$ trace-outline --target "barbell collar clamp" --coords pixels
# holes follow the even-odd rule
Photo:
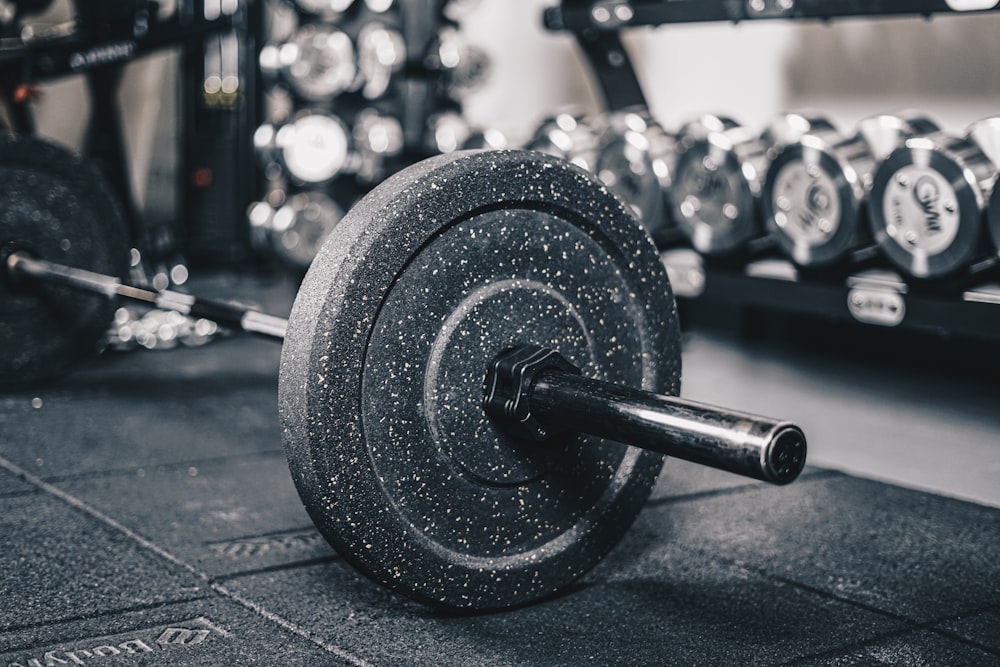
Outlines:
[[[779,485],[793,481],[804,468],[806,456],[806,438],[799,427],[787,421],[777,420],[582,377],[578,369],[556,351],[529,345],[518,345],[504,351],[489,365],[485,384],[483,408],[500,428],[516,437],[540,442],[567,431],[582,432]]]

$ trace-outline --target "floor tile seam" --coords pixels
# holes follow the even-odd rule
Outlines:
[[[118,478],[137,476],[140,470],[145,471],[148,476],[150,469],[154,472],[177,472],[188,468],[202,466],[215,467],[236,461],[271,458],[284,458],[284,451],[280,449],[235,454],[227,456],[213,457],[176,462],[154,464],[150,466],[136,466],[128,468],[116,468],[105,470],[93,470],[84,472],[41,477],[44,481],[54,484],[69,482],[87,481],[93,479]]]
[[[20,477],[26,482],[56,498],[134,541],[142,547],[192,574],[221,596],[231,600],[288,631],[311,642],[326,651],[359,667],[370,667],[370,663],[344,649],[323,640],[306,629],[295,624],[266,609],[250,599],[230,591],[219,583],[214,582],[208,574],[133,531],[123,524],[65,491],[47,482],[0,456],[0,467]]]
[[[0,627],[0,633],[19,633],[31,630],[38,630],[63,624],[68,624],[97,619],[104,617],[112,617],[157,609],[162,609],[215,598],[213,592],[207,592],[202,595],[152,602],[145,604],[107,610],[86,614],[82,614],[15,626]],[[38,647],[29,645],[25,646],[0,649],[1,653],[8,653],[31,650]],[[46,645],[59,642],[65,640],[60,639],[53,642],[47,642]]]
[[[929,630],[994,654],[1000,655],[1000,651],[965,638],[944,629],[939,629],[940,624],[966,616],[973,615],[1000,608],[993,604],[983,605],[978,607],[925,620],[914,619],[906,615],[893,612],[849,598],[843,597],[828,591],[779,575],[757,569],[761,575],[832,600],[843,603],[902,622],[914,630]]]
[[[903,624],[909,628],[914,629],[920,628],[925,622],[863,602],[831,592],[827,590],[777,574],[770,573],[765,570],[758,570],[763,576],[829,600],[849,605],[867,612],[876,614]]]
[[[669,496],[653,499],[646,503],[645,507],[656,507],[678,503],[696,501],[708,498],[739,494],[764,488],[760,483],[749,481],[745,484],[704,490],[675,496]],[[830,469],[816,469],[817,471],[802,477],[795,483],[799,485],[839,477],[846,477],[844,473]]]
[[[938,635],[956,643],[963,644],[994,656],[1000,656],[1000,651],[948,631],[944,631],[936,626],[940,623],[955,617],[950,616],[916,624],[893,631],[874,636],[862,641],[825,650],[817,653],[795,658],[790,661],[778,664],[787,665],[800,664],[805,661],[838,656],[854,650],[874,645],[887,639],[904,637],[921,632],[928,632]]]
[[[1000,609],[994,605],[990,605],[978,609],[970,610],[940,618],[925,624],[927,630],[933,633],[970,646],[995,656],[1000,656],[1000,649],[983,644],[942,626],[946,622],[960,619],[967,616],[980,614],[989,611]]]
[[[318,532],[314,524],[310,524],[299,527],[249,534],[235,536],[223,539],[212,540],[203,544],[208,545],[219,544],[237,540],[246,540],[273,537],[292,534],[308,532]]]
[[[918,620],[854,600],[842,597],[827,591],[778,575],[771,574],[764,571],[759,571],[764,577],[770,577],[787,584],[839,602],[843,602],[870,612],[879,614],[903,623],[914,631],[924,630],[929,631],[994,655],[1000,655],[998,650],[939,627],[943,623],[969,615],[982,613],[997,608],[994,604],[926,620]]]
[[[211,588],[222,596],[235,602],[293,634],[307,640],[328,652],[357,667],[374,667],[373,664],[349,651],[327,641],[305,628],[284,618],[277,614],[268,610],[253,600],[227,588],[220,583],[212,582]]]
[[[680,544],[680,548],[684,549],[706,559],[715,560],[724,564],[757,574],[764,579],[782,584],[824,599],[848,605],[866,612],[871,613],[902,624],[908,628],[917,628],[926,623],[863,602],[838,595],[830,591],[769,571],[762,567],[755,567],[737,559],[730,558],[696,547],[686,547]]]
[[[327,556],[298,560],[234,572],[229,572],[215,575],[211,578],[211,582],[220,584],[238,579],[265,574],[296,570],[309,567],[339,562],[343,560],[338,554],[332,554]]]
[[[775,664],[784,666],[799,665],[807,662],[825,658],[831,658],[849,653],[849,652],[871,646],[888,639],[900,638],[919,631],[919,628],[907,626],[874,635],[866,639],[822,650],[818,652],[795,657]]]

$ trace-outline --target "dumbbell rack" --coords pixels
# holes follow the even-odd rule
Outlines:
[[[1000,275],[995,262],[975,266],[953,280],[933,283],[909,280],[869,257],[834,271],[820,272],[798,270],[791,262],[767,253],[756,253],[740,261],[710,261],[686,247],[667,247],[663,254],[675,293],[683,302],[711,307],[765,310],[831,318],[868,325],[989,339],[1000,339]],[[544,26],[550,31],[568,31],[574,35],[603,95],[606,110],[614,111],[649,106],[619,33],[635,27],[701,22],[738,22],[758,20],[829,20],[852,18],[1000,12],[1000,3],[980,2],[968,11],[957,11],[945,0],[573,0],[562,0],[559,6],[545,9]]]

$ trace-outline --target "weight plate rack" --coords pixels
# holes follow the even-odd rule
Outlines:
[[[974,263],[958,275],[935,282],[910,279],[869,255],[853,257],[838,269],[822,271],[803,270],[777,255],[750,253],[739,259],[714,259],[701,256],[688,246],[664,247],[661,257],[668,269],[676,296],[686,302],[712,307],[750,308],[842,319],[868,325],[989,339],[1000,339],[1000,280],[995,259]],[[639,27],[702,22],[740,22],[763,20],[816,21],[894,17],[1000,13],[1000,3],[993,0],[744,0],[564,0],[557,6],[546,8],[542,21],[549,31],[573,33],[604,99],[605,110],[612,111],[649,107],[633,65],[621,39],[621,31]]]

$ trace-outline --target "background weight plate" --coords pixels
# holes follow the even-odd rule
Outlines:
[[[11,251],[21,249],[47,260],[119,277],[127,271],[128,243],[119,204],[94,166],[69,151],[42,139],[0,133],[0,245],[4,262]],[[94,354],[113,316],[115,304],[103,296],[83,294],[75,290],[39,284],[16,284],[0,270],[0,389],[11,389],[58,377],[83,358]]]
[[[680,355],[676,313],[665,272],[638,221],[594,177],[565,162],[533,151],[457,153],[416,164],[376,188],[337,225],[307,274],[292,311],[282,356],[279,390],[283,435],[292,473],[304,504],[323,534],[346,559],[375,580],[426,603],[452,608],[485,609],[520,605],[562,589],[592,567],[618,541],[642,507],[663,460],[660,455],[582,436],[528,447],[494,429],[480,408],[486,365],[499,351],[516,342],[555,347],[592,377],[673,395],[679,391]]]

